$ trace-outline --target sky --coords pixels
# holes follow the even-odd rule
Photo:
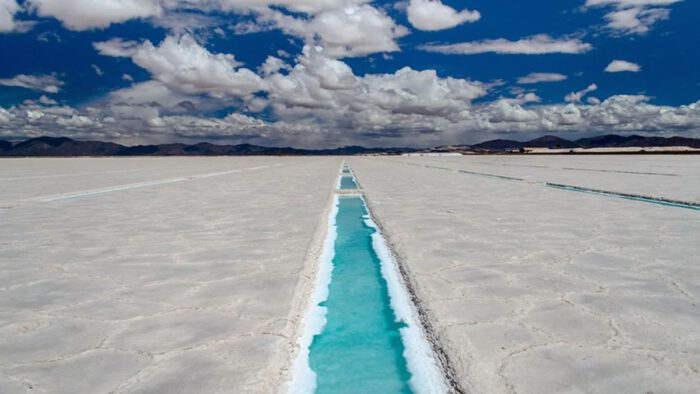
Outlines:
[[[571,139],[608,133],[700,137],[700,32],[697,25],[699,0],[403,0],[399,1],[329,0],[0,0],[0,139],[17,140],[45,135],[134,144],[176,142],[250,143],[270,146],[333,147],[348,145],[421,147],[473,143],[499,138],[523,140],[549,134]]]

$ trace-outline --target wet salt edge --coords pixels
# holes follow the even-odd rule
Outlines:
[[[417,311],[412,301],[399,270],[398,265],[379,228],[369,214],[365,218],[365,223],[377,231],[372,234],[372,246],[380,260],[382,277],[386,280],[392,309],[398,322],[403,322],[408,326],[399,329],[405,349],[403,355],[411,375],[409,382],[410,387],[415,393],[422,394],[445,393],[449,391],[448,386],[441,369],[434,355],[433,350],[423,331]],[[368,212],[370,212],[365,199],[361,197]]]
[[[325,239],[313,291],[310,296],[308,309],[303,319],[303,331],[298,342],[299,352],[292,368],[292,378],[288,388],[288,394],[299,394],[314,393],[317,383],[316,374],[309,365],[310,346],[315,336],[321,334],[326,325],[327,308],[319,305],[328,299],[329,287],[331,280],[335,250],[334,246],[337,235],[336,217],[338,212],[339,197],[335,194],[328,220],[328,232]]]

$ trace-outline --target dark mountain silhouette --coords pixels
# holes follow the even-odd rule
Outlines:
[[[477,150],[494,151],[521,149],[525,144],[522,142],[511,140],[497,139],[483,142],[472,146],[472,148],[479,149]]]
[[[581,147],[578,143],[574,142],[555,136],[550,135],[546,135],[526,142],[524,144],[525,147],[541,148],[564,149],[569,149]]]
[[[681,137],[676,136],[672,137],[648,137],[636,135],[627,136],[613,135],[611,134],[587,138],[583,138],[572,141],[561,138],[556,136],[548,135],[531,140],[523,142],[499,139],[487,141],[472,146],[475,150],[480,151],[497,152],[518,150],[525,147],[534,148],[569,149],[578,148],[616,148],[637,147],[641,148],[654,147],[683,147],[700,148],[700,139]]]
[[[374,153],[381,154],[401,153],[415,151],[415,149],[407,148],[367,148],[359,146],[350,146],[333,149],[321,149],[315,150],[286,147],[266,147],[249,144],[227,145],[217,145],[209,143],[201,143],[190,145],[180,143],[152,145],[125,146],[113,143],[96,141],[79,141],[63,137],[38,137],[14,144],[4,141],[0,146],[0,156],[13,157],[39,156],[46,157],[95,156],[235,156],[258,155],[345,155],[368,154]]]
[[[584,138],[576,140],[576,143],[585,148],[598,147],[617,147],[621,146],[630,141],[636,140],[640,138],[639,136],[630,136],[608,135],[605,135],[588,138]]]
[[[700,149],[700,139],[681,137],[657,137],[606,135],[570,141],[556,136],[548,135],[524,142],[500,139],[483,142],[475,145],[457,145],[418,150],[410,148],[367,148],[360,146],[349,146],[332,149],[299,149],[288,147],[267,147],[249,144],[227,145],[219,145],[208,143],[199,143],[190,145],[179,143],[152,145],[124,146],[116,143],[96,141],[80,141],[62,137],[39,137],[16,143],[0,140],[0,156],[9,157],[25,157],[32,156],[55,157],[88,156],[235,156],[258,155],[347,155],[370,154],[397,154],[413,152],[475,152],[492,153],[518,151],[523,148],[549,148],[556,149],[593,148],[661,147],[680,146]]]
[[[114,143],[95,141],[77,141],[67,138],[40,137],[27,140],[16,144],[10,148],[0,153],[6,156],[102,156],[115,155],[123,146]]]

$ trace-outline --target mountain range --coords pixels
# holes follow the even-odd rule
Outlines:
[[[403,148],[369,148],[358,146],[349,146],[332,149],[300,149],[288,147],[267,147],[248,144],[228,145],[219,145],[208,143],[201,143],[189,145],[180,143],[153,145],[126,146],[110,142],[94,141],[81,141],[63,137],[38,137],[15,143],[8,141],[0,140],[0,157],[28,157],[33,156],[48,157],[97,156],[235,156],[258,155],[346,155],[369,154],[396,154],[416,152],[434,152],[457,151],[485,153],[511,152],[526,148],[575,149],[573,148],[687,147],[700,149],[700,139],[681,137],[658,137],[607,135],[579,139],[572,141],[551,135],[547,135],[527,141],[520,141],[499,139],[487,141],[473,145],[463,145],[425,149]]]

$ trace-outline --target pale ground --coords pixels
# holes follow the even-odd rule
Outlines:
[[[337,179],[341,158],[131,158],[127,159],[34,159],[0,160],[0,393],[215,393],[273,393],[284,378],[295,340],[295,331],[316,264],[333,187]],[[700,202],[700,156],[486,157],[459,158],[348,158],[375,214],[401,259],[464,388],[473,393],[695,393],[700,385],[700,234],[700,212],[547,188],[541,181]],[[495,179],[431,167],[446,168],[526,178],[528,183]]]
[[[432,161],[428,158],[417,158],[411,164],[437,166],[483,173],[521,178],[528,182],[549,182],[634,194],[700,203],[700,155],[638,155],[554,156],[505,156],[475,156],[442,158],[438,161]]]
[[[0,393],[267,393],[273,392],[281,380],[296,339],[294,334],[309,267],[314,267],[315,233],[325,221],[341,158],[171,158],[141,159],[24,159],[0,160]]]
[[[697,201],[700,196],[700,157],[643,156],[591,157],[478,157],[456,158],[354,158],[348,159],[376,215],[408,272],[414,288],[456,370],[457,378],[467,392],[491,394],[506,393],[698,393],[700,378],[700,211],[678,208],[548,188],[536,182],[546,181]],[[451,168],[527,178],[531,183],[495,179],[424,166]],[[676,176],[629,174],[621,171],[668,173]]]

